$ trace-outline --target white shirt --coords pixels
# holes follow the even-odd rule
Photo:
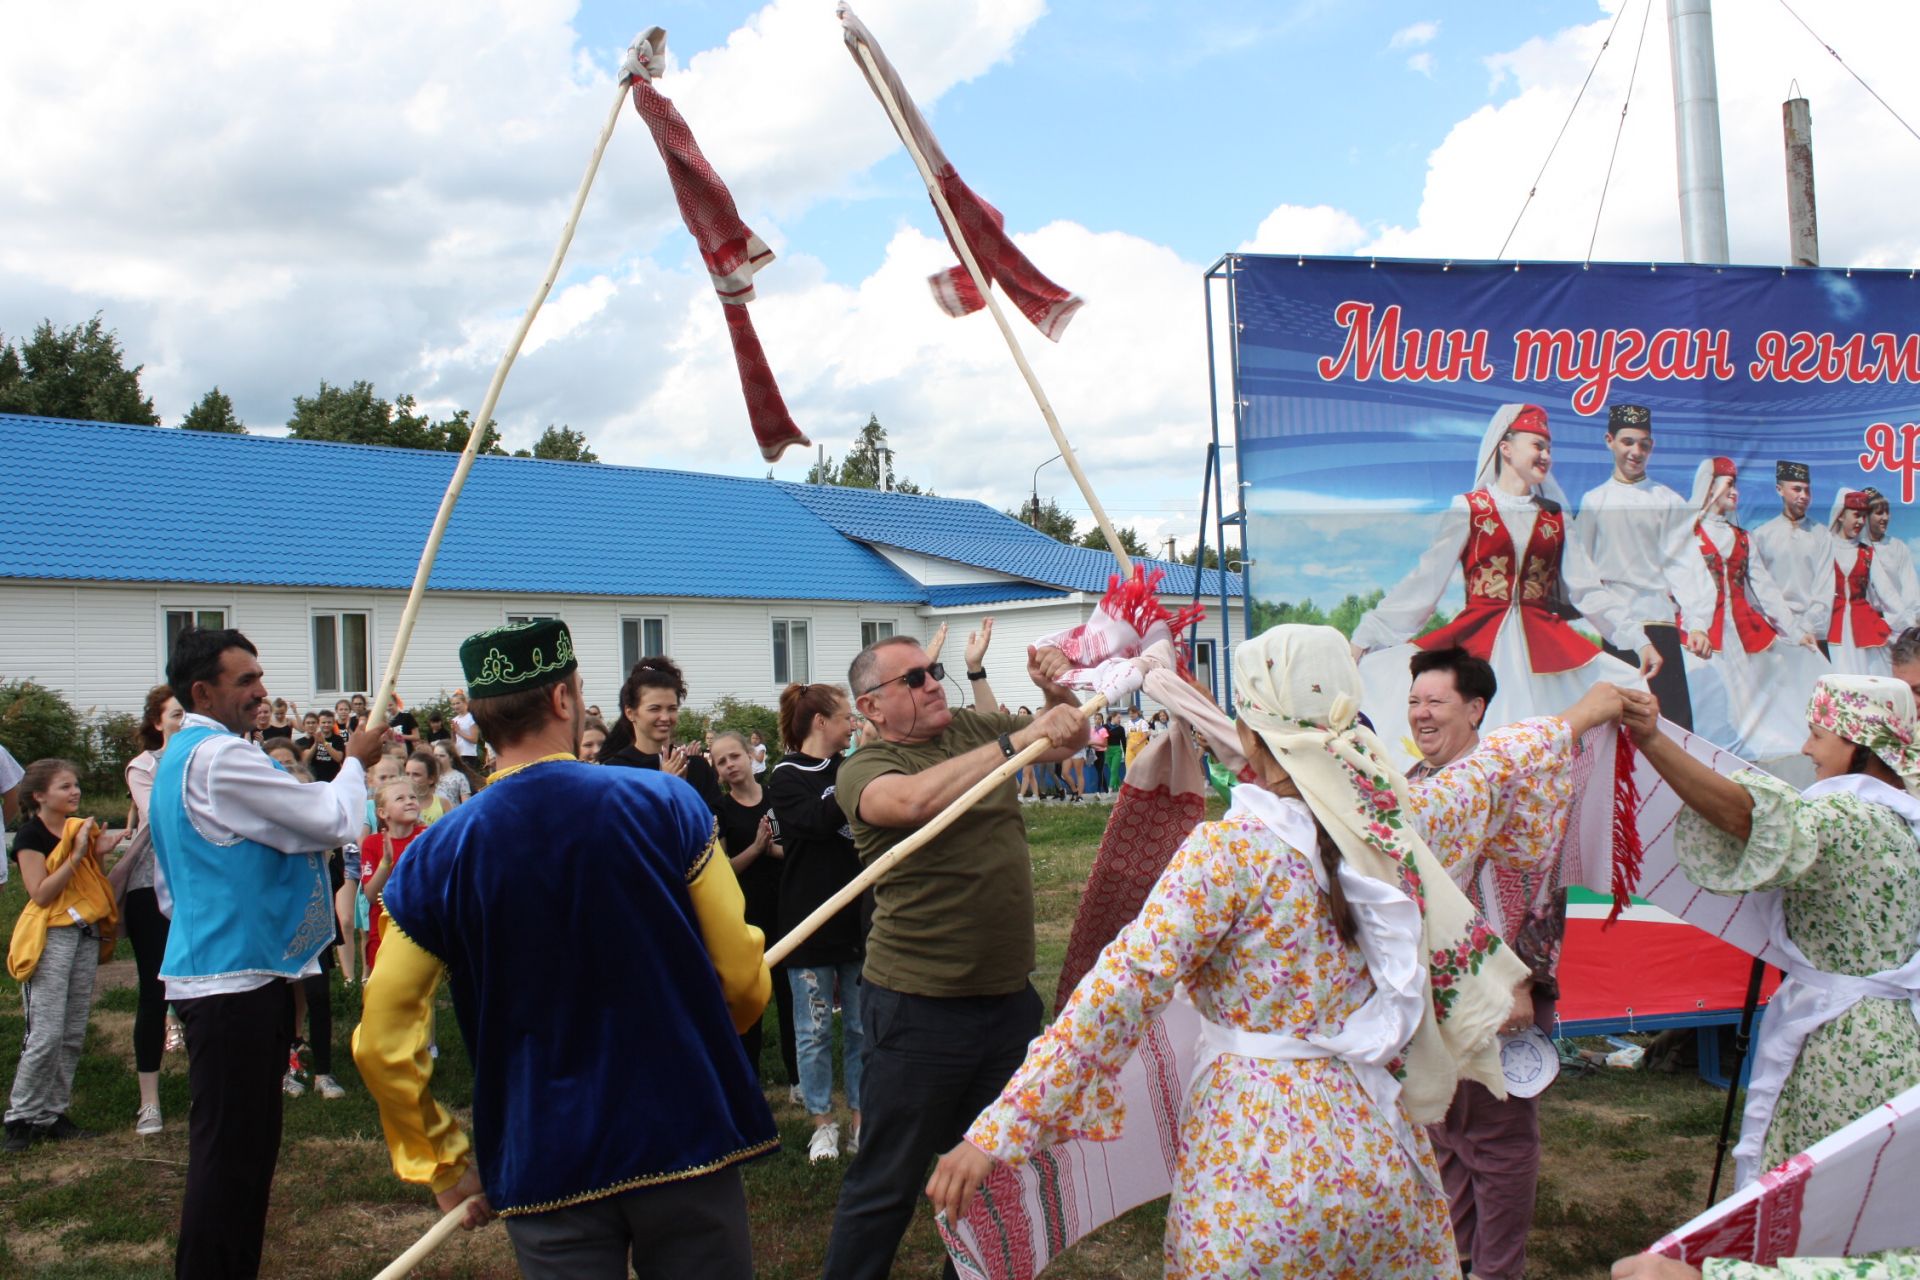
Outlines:
[[[4,746],[0,746],[0,794],[10,791],[20,783],[24,776],[24,770]]]
[[[1906,602],[1910,609],[1920,610],[1920,576],[1917,576],[1911,548],[1904,540],[1890,536],[1871,544],[1874,551],[1873,575],[1881,579],[1888,592]],[[1914,625],[1920,617],[1908,621],[1905,625]]]
[[[1441,518],[1433,541],[1416,565],[1354,629],[1353,643],[1366,652],[1401,644],[1412,638],[1432,615],[1450,583],[1461,571],[1460,558],[1471,531],[1471,515],[1465,495],[1457,496]],[[1632,617],[1624,598],[1600,580],[1588,555],[1576,537],[1566,539],[1559,568],[1561,581],[1574,608],[1617,648],[1633,654],[1648,643],[1643,629]],[[1540,509],[1530,496],[1509,494],[1496,486],[1488,490],[1517,555],[1525,557]]]
[[[478,751],[477,737],[478,733],[476,721],[469,711],[454,717],[453,721],[456,731],[453,735],[454,745],[459,754],[466,757],[477,757]]]
[[[1571,524],[1570,538],[1580,544],[1601,581],[1623,600],[1628,620],[1642,624],[1674,625],[1674,605],[1668,594],[1667,569],[1676,556],[1675,541],[1690,529],[1691,512],[1679,493],[1649,478],[1631,485],[1614,477],[1582,496],[1578,519]]]
[[[1803,628],[1824,638],[1830,618],[1834,591],[1832,575],[1837,541],[1826,526],[1810,516],[1794,523],[1781,513],[1752,532],[1753,551],[1765,566]]]
[[[186,816],[200,835],[216,845],[232,845],[245,838],[287,854],[306,854],[343,844],[359,838],[366,799],[365,772],[359,761],[347,757],[333,782],[303,784],[278,767],[258,746],[232,734],[211,718],[188,712],[181,727],[197,725],[219,730],[220,736],[206,740],[189,759],[184,782]],[[168,979],[165,984],[169,1001],[251,991],[277,979],[252,974],[214,978]],[[170,914],[171,898],[156,864],[156,891]],[[302,976],[319,972],[317,956],[302,972]]]

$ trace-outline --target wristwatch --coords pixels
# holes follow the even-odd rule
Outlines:
[[[1012,758],[1017,752],[1008,733],[1001,733],[998,737],[999,745],[1005,757]]]
[[[967,670],[966,675],[969,682],[982,681],[988,678],[986,670]]]

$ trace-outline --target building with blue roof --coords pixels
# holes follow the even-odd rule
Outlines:
[[[623,674],[640,656],[667,651],[684,667],[695,707],[729,694],[771,705],[788,680],[839,682],[861,646],[891,633],[927,638],[945,621],[962,637],[990,613],[997,621],[987,667],[1002,698],[1031,700],[1024,645],[1086,619],[1114,568],[1111,555],[1064,545],[979,502],[622,466],[482,456],[475,464],[441,545],[399,686],[413,700],[458,686],[457,645],[466,634],[522,617],[562,616],[573,631],[590,699],[613,715]],[[271,692],[307,707],[376,686],[429,528],[458,458],[447,453],[0,415],[0,678],[36,680],[100,710],[134,708],[163,673],[171,637],[186,625],[235,625],[259,645]],[[1167,600],[1220,595],[1219,573],[1150,561],[1167,572]],[[1227,593],[1238,602],[1240,575],[1227,574]]]

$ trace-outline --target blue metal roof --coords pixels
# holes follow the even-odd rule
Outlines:
[[[979,501],[785,483],[780,486],[815,514],[848,537],[1004,573],[1058,588],[1103,593],[1116,566],[1110,553],[1066,545]],[[1189,566],[1145,558],[1137,563],[1166,571],[1161,590],[1168,594],[1192,594],[1196,570]],[[1202,572],[1202,593],[1218,598],[1220,587],[1218,570]],[[1242,574],[1227,573],[1227,590],[1232,597],[1243,594]]]
[[[0,577],[406,589],[457,458],[453,454],[0,414]],[[778,484],[762,480],[605,465],[484,457],[477,460],[449,525],[430,583],[433,589],[522,593],[925,602],[926,590],[872,549],[841,535]]]
[[[925,588],[929,605],[936,607],[974,606],[1024,600],[1064,600],[1069,593],[1044,585],[1014,581],[998,582],[930,585]]]

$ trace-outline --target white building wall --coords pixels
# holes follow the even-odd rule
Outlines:
[[[1014,576],[935,557],[875,544],[866,544],[918,582],[927,585],[951,585],[976,583],[1026,581]]]
[[[150,686],[164,679],[165,613],[171,609],[218,609],[259,648],[268,691],[307,710],[329,705],[341,694],[316,691],[312,644],[314,614],[342,610],[368,612],[371,640],[369,683],[377,685],[405,606],[403,592],[154,585],[0,581],[0,680],[30,679],[58,690],[81,709],[137,710]],[[860,645],[862,621],[891,622],[897,633],[929,638],[933,628],[914,605],[810,601],[786,602],[433,593],[422,604],[398,686],[408,703],[431,699],[462,684],[457,646],[469,634],[503,624],[509,614],[552,614],[566,620],[575,640],[588,700],[614,715],[621,681],[620,622],[623,617],[664,617],[667,651],[683,667],[689,686],[688,705],[701,709],[728,693],[773,706],[779,694],[772,663],[772,620],[801,618],[809,623],[809,675],[814,682],[841,683]]]

